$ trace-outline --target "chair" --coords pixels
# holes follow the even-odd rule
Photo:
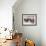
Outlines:
[[[22,44],[22,33],[15,33],[15,38],[16,46],[21,46]]]
[[[26,40],[25,42],[25,46],[35,46],[35,43],[31,40]]]

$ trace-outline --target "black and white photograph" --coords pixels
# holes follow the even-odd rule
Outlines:
[[[37,14],[22,14],[22,25],[29,26],[33,26],[37,25]]]

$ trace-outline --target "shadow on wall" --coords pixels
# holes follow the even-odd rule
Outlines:
[[[16,3],[11,7],[15,9],[18,8],[21,4],[21,2],[22,4],[24,0],[17,0]]]
[[[42,32],[40,31],[40,24],[41,23],[40,20],[39,20],[40,18],[39,17],[42,17],[40,16],[40,12],[39,12],[40,11],[40,3],[39,2],[40,2],[40,0],[37,0],[37,1],[36,0],[17,0],[17,2],[14,4],[14,6],[12,7],[13,9],[12,9],[14,14],[14,24],[13,24],[13,27],[15,25],[15,31],[17,28],[18,32],[22,32],[23,33],[23,36],[25,40],[27,38],[27,39],[31,39],[34,40],[36,44],[36,46],[41,46],[41,38],[40,37],[41,37],[41,34],[40,33]],[[35,14],[36,13],[38,18],[37,19],[38,23],[37,23],[38,25],[37,26],[22,26],[22,14]],[[17,24],[19,24],[17,25]],[[17,25],[17,26],[16,25]],[[19,25],[19,26],[18,26]],[[28,35],[28,36],[27,36]]]

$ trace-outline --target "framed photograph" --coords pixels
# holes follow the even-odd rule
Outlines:
[[[22,14],[22,26],[36,26],[37,24],[37,14]]]

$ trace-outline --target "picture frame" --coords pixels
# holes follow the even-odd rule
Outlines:
[[[37,14],[22,14],[22,26],[36,26],[37,24]]]

